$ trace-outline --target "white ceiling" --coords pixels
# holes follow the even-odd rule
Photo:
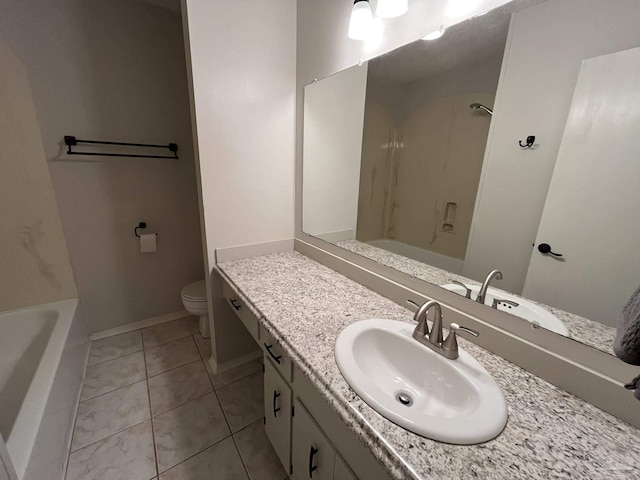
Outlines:
[[[499,7],[484,15],[473,18],[450,27],[440,39],[432,41],[419,40],[370,61],[368,66],[370,77],[384,80],[398,84],[405,84],[426,79],[459,69],[465,66],[502,58],[508,31],[510,17],[513,12],[540,2],[543,0],[516,0]]]

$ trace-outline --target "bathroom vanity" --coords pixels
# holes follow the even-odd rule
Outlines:
[[[495,379],[505,398],[509,415],[505,429],[497,438],[478,445],[463,446],[440,443],[412,433],[379,415],[352,390],[340,373],[334,355],[335,342],[343,329],[360,320],[378,318],[411,322],[411,311],[297,252],[293,251],[221,263],[217,267],[223,281],[223,296],[264,352],[265,374],[265,428],[279,458],[293,479],[460,478],[632,478],[640,472],[640,431],[624,422],[473,343],[460,338],[460,347],[473,356]]]

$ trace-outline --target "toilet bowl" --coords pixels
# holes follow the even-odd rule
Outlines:
[[[210,330],[208,318],[208,301],[206,291],[206,285],[204,279],[187,285],[182,289],[181,296],[185,310],[191,314],[199,317],[199,329],[203,338],[210,338]]]

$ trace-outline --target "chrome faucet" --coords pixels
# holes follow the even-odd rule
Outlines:
[[[415,313],[414,318],[418,323],[413,332],[412,337],[420,343],[448,359],[456,359],[459,355],[456,337],[456,331],[463,331],[477,337],[479,333],[471,329],[452,323],[450,327],[450,333],[443,342],[442,319],[442,310],[440,304],[436,301],[428,301],[421,305]],[[428,312],[433,308],[435,313],[431,331],[429,332],[427,321]],[[414,301],[407,301],[411,303],[415,305]]]
[[[488,288],[491,281],[496,277],[500,281],[503,277],[501,272],[497,270],[493,270],[488,274],[483,282],[481,287],[476,298],[476,302],[484,304]]]

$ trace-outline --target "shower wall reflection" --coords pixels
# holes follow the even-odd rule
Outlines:
[[[493,42],[471,63],[466,58],[445,64],[431,64],[419,71],[391,69],[386,62],[369,61],[363,134],[356,239],[405,254],[410,248],[411,256],[456,273],[461,273],[466,250],[491,118],[488,111],[494,105],[504,42]]]

